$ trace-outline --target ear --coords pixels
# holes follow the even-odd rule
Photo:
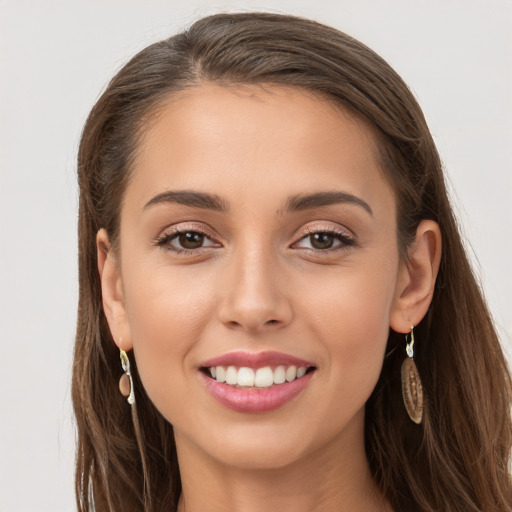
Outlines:
[[[442,244],[440,228],[437,223],[431,220],[424,220],[418,225],[415,240],[407,252],[407,257],[400,265],[395,296],[390,316],[390,326],[395,332],[407,333],[411,330],[411,326],[416,326],[426,314],[432,300],[436,280],[440,264]]]
[[[97,234],[96,239],[98,268],[101,284],[103,307],[113,339],[119,348],[128,351],[133,348],[127,314],[126,311],[120,266],[105,229],[101,229]]]

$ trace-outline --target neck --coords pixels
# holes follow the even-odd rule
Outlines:
[[[353,425],[354,432],[358,432],[357,439],[346,431],[330,442],[285,466],[266,469],[233,467],[214,460],[176,432],[176,437],[183,491],[177,512],[255,512],[263,510],[293,510],[297,512],[391,512],[389,507],[371,477],[365,451],[361,425]]]

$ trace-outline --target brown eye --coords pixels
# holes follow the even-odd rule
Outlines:
[[[205,238],[206,238],[204,234],[196,232],[185,232],[178,235],[178,241],[181,248],[188,249],[196,249],[202,247],[204,243]]]
[[[222,246],[218,242],[212,239],[205,233],[199,230],[192,229],[188,230],[185,228],[181,230],[179,229],[163,234],[155,240],[155,245],[160,247],[164,250],[174,252],[176,255],[181,253],[186,254],[198,253],[206,249],[219,248]]]
[[[316,249],[328,249],[332,247],[334,243],[335,239],[335,235],[328,233],[323,233],[319,232],[321,233],[316,233],[309,235],[310,241],[311,246]]]
[[[347,248],[355,244],[354,238],[345,232],[337,229],[333,230],[320,229],[317,231],[311,231],[292,246],[294,249],[305,249],[313,251],[329,253],[338,249],[342,249]]]

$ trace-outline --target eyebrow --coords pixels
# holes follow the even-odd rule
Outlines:
[[[228,204],[220,197],[214,194],[192,191],[188,191],[167,191],[157,195],[145,204],[144,209],[148,208],[155,205],[169,203],[181,204],[186,206],[224,212],[229,210]]]
[[[168,191],[158,194],[145,204],[144,209],[160,204],[171,203],[179,204],[191,207],[211,210],[225,212],[229,211],[229,204],[218,195],[194,191]],[[361,207],[373,217],[373,212],[370,206],[365,201],[354,195],[345,192],[335,191],[329,191],[327,192],[320,192],[311,194],[291,196],[286,202],[285,211],[292,212],[343,203],[353,204]]]
[[[344,203],[352,204],[361,207],[373,217],[373,212],[369,204],[360,198],[349,193],[337,191],[330,191],[326,192],[321,192],[305,195],[297,195],[289,198],[286,204],[286,211],[298,211],[337,204]]]

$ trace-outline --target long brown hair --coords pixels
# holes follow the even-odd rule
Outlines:
[[[73,399],[78,431],[76,490],[79,511],[176,510],[181,487],[172,427],[155,409],[137,377],[136,363],[132,358],[140,427],[135,432],[128,404],[118,391],[120,368],[119,353],[113,341],[103,312],[94,236],[104,227],[114,243],[118,234],[120,207],[141,135],[163,100],[176,92],[206,82],[221,84],[278,84],[309,90],[355,111],[369,121],[378,135],[382,168],[394,189],[397,202],[398,240],[404,256],[421,219],[432,219],[440,225],[444,242],[441,266],[431,307],[416,331],[417,348],[415,358],[423,383],[426,400],[424,423],[419,427],[409,420],[403,407],[400,388],[400,365],[404,358],[403,337],[391,332],[380,380],[366,406],[366,450],[373,477],[396,511],[500,511],[512,509],[512,490],[509,469],[512,435],[510,414],[511,380],[488,309],[466,256],[447,195],[440,159],[420,108],[404,82],[385,61],[361,43],[332,28],[301,18],[263,13],[217,14],[199,20],[184,32],[146,48],[128,62],[114,78],[88,116],[78,154],[79,202],[79,309],[73,372]]]

